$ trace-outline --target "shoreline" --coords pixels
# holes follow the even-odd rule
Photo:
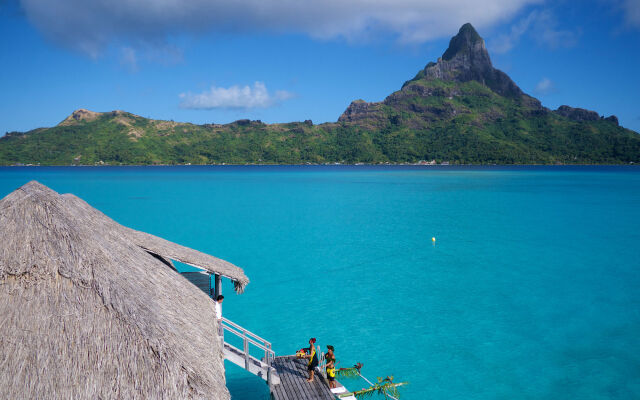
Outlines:
[[[537,167],[551,167],[555,168],[576,167],[638,167],[640,164],[633,163],[617,164],[492,164],[429,164],[407,163],[386,163],[380,164],[354,163],[356,164],[342,163],[310,164],[257,164],[250,163],[240,164],[228,163],[214,164],[124,164],[112,165],[107,163],[96,165],[71,165],[67,164],[55,165],[37,165],[33,164],[17,165],[0,165],[0,168],[153,168],[176,167],[194,168],[203,167],[305,167],[313,168],[320,167],[332,167],[336,168],[347,167],[360,167],[367,168],[374,167],[378,168],[411,167],[421,167],[425,169],[452,169],[470,167],[485,167],[489,168],[494,167],[500,168]]]

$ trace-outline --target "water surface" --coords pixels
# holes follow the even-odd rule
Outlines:
[[[626,167],[250,167],[212,167],[0,168],[0,197],[33,178],[61,193],[72,192],[121,223],[221,257],[243,268],[251,280],[244,295],[233,295],[229,283],[225,287],[224,315],[272,341],[278,354],[291,354],[314,335],[322,345],[333,344],[341,367],[362,361],[367,377],[392,375],[411,384],[402,391],[403,399],[640,399],[640,168]],[[234,400],[269,398],[265,383],[227,362],[227,381]],[[364,386],[361,381],[344,381],[353,390]]]

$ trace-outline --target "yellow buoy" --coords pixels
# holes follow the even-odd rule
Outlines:
[[[432,242],[436,243],[434,242],[436,242],[436,238],[434,237],[432,237]]]

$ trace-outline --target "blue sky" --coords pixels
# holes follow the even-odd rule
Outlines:
[[[554,109],[563,104],[595,110],[602,115],[618,115],[621,125],[640,132],[640,0],[547,1],[539,0],[348,0],[182,0],[0,0],[0,134],[56,125],[78,107],[96,111],[124,110],[146,117],[198,123],[225,123],[244,118],[259,119],[267,123],[312,120],[316,123],[335,121],[352,100],[381,101],[445,51],[449,40],[464,22],[471,22],[486,41],[494,66],[506,72],[524,91],[540,99],[545,106]]]

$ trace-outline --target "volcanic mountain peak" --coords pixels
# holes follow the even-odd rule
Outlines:
[[[450,40],[449,46],[442,56],[442,60],[449,61],[457,55],[464,54],[470,54],[482,57],[487,59],[483,60],[491,64],[485,45],[484,41],[470,23],[465,23],[460,29],[457,35]]]
[[[494,68],[484,42],[470,23],[462,25],[457,35],[451,39],[449,46],[437,63],[430,62],[413,80],[422,79],[438,79],[446,81],[465,82],[475,80],[485,85],[498,94],[513,98],[520,98],[523,94],[522,90],[503,72]]]
[[[403,107],[401,103],[416,102],[415,98],[431,99],[422,101],[428,103],[433,102],[434,98],[451,99],[462,92],[460,85],[474,81],[496,94],[513,100],[531,110],[544,112],[543,108],[538,100],[527,95],[503,72],[493,67],[487,50],[484,41],[470,23],[465,23],[450,41],[449,46],[436,63],[430,61],[412,80],[405,82],[401,90],[390,95],[381,103],[373,103],[353,102],[339,118],[339,122],[357,122],[361,123],[365,120],[380,120],[379,106],[383,104],[394,108]],[[454,109],[443,103],[442,107],[432,105],[427,108],[431,111],[438,109],[434,118],[451,117],[457,114],[459,110]],[[414,104],[411,112],[417,112],[422,116],[430,114],[426,108]]]

